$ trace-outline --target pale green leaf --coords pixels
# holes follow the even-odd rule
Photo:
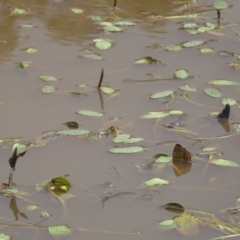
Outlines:
[[[91,50],[85,49],[87,50],[83,50],[81,53],[81,56],[87,58],[95,60],[102,60],[103,58],[100,54],[92,52]]]
[[[148,56],[146,57],[145,57],[138,59],[133,62],[136,64],[151,64],[155,61],[152,57]]]
[[[172,161],[172,156],[165,154],[160,154],[160,155],[155,161],[155,163],[168,163]]]
[[[130,138],[126,140],[125,143],[135,143],[140,142],[145,140],[142,138]]]
[[[170,109],[169,114],[174,115],[179,115],[183,114],[183,111],[179,110],[171,110]]]
[[[59,226],[48,227],[48,230],[50,234],[54,237],[69,236],[71,233],[70,229],[67,226],[63,225],[57,225]]]
[[[3,234],[5,233],[0,233],[0,240],[11,240],[11,237],[8,235]]]
[[[44,75],[40,75],[38,78],[43,81],[57,81],[58,79],[56,77]]]
[[[201,26],[203,27],[199,27],[197,30],[197,32],[201,33],[208,32],[206,31],[212,30],[212,28],[207,26]]]
[[[215,151],[218,149],[214,147],[204,147],[203,149],[202,147],[202,151],[208,152]]]
[[[136,24],[137,23],[126,21],[121,21],[113,23],[118,26],[135,26]]]
[[[53,86],[48,85],[44,86],[41,90],[43,93],[47,93],[47,94],[51,93],[55,91],[55,87]]]
[[[78,14],[82,14],[83,12],[83,10],[78,8],[71,8],[71,11],[74,13]]]
[[[25,51],[28,53],[36,53],[38,50],[35,48],[29,48]]]
[[[144,148],[141,146],[128,146],[130,147],[114,148],[109,150],[110,153],[128,154],[140,152],[144,151]]]
[[[68,129],[70,130],[66,130],[58,131],[59,134],[71,136],[78,136],[85,135],[90,133],[91,132],[87,130],[75,129]]]
[[[26,13],[26,10],[24,9],[16,8],[16,6],[13,12],[13,14],[17,15],[21,15]]]
[[[163,179],[157,178],[153,178],[143,183],[143,185],[147,187],[151,187],[155,185],[163,185],[170,184],[169,181]]]
[[[198,46],[204,44],[205,42],[201,40],[195,40],[191,41],[185,42],[181,45],[187,48]]]
[[[234,167],[239,167],[239,164],[235,162],[224,159],[214,159],[216,160],[211,160],[210,163],[213,164],[221,166]]]
[[[166,117],[170,115],[170,113],[161,111],[159,112],[150,112],[147,114],[140,117],[140,118],[145,119],[156,119]]]
[[[168,220],[164,220],[158,223],[158,224],[157,228],[162,231],[165,231],[173,229],[177,227],[177,226],[174,221],[175,220],[170,220],[170,219]]]
[[[101,89],[103,93],[111,95],[114,95],[118,90],[115,89],[110,87],[100,87],[100,89]]]
[[[26,151],[28,147],[27,146],[27,145],[19,143],[15,143],[12,148],[12,152],[14,152],[15,148],[17,148],[17,155],[18,155]]]
[[[200,48],[201,53],[208,54],[206,53],[211,53],[215,50],[212,48],[206,47],[208,48]]]
[[[97,47],[99,49],[104,50],[109,49],[112,45],[111,40],[107,39],[96,39],[92,40],[95,42],[95,47]]]
[[[228,7],[228,4],[223,0],[216,0],[213,5],[215,9],[220,10],[222,10]]]
[[[215,98],[219,98],[222,97],[222,94],[220,90],[216,88],[208,88],[203,91],[207,94],[207,95]]]
[[[105,32],[121,32],[125,30],[125,29],[119,27],[114,25],[108,25],[110,26],[105,26],[104,29]]]
[[[103,113],[99,112],[91,111],[87,110],[84,110],[76,112],[78,114],[85,115],[86,116],[101,117],[104,115]]]
[[[49,180],[45,180],[41,182],[37,184],[36,183],[35,189],[38,191],[40,191],[47,187],[47,186],[49,182]]]
[[[214,80],[209,82],[209,84],[216,85],[231,86],[235,86],[240,85],[240,83],[236,82],[223,79],[219,80]]]
[[[180,69],[176,71],[174,75],[176,77],[174,78],[182,79],[186,79],[188,76],[188,71],[183,69]]]
[[[231,98],[225,98],[222,100],[222,104],[224,105],[229,104],[231,106],[235,105],[237,102],[237,101]]]
[[[164,91],[155,93],[150,96],[150,98],[155,99],[160,98],[167,97],[175,93],[173,92],[175,91],[167,90],[169,91]]]
[[[178,51],[182,49],[181,45],[170,45],[166,47],[166,50],[171,51]]]
[[[113,139],[114,144],[115,143],[123,143],[124,142],[130,138],[130,135],[128,134],[121,134],[117,136]]]
[[[30,211],[31,211],[35,210],[39,208],[37,205],[29,205],[31,206],[27,206],[21,209],[21,212]],[[1,237],[0,239],[1,240]]]
[[[185,85],[180,86],[179,89],[183,91],[192,92],[198,91],[197,90],[197,89],[189,87],[186,83]]]
[[[198,24],[193,22],[188,22],[190,23],[184,23],[183,28],[187,29],[196,28],[198,27]]]

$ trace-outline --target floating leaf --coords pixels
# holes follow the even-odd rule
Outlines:
[[[11,240],[11,237],[2,233],[0,233],[0,240]]]
[[[217,148],[213,147],[205,147],[201,149],[203,150],[202,151],[206,152],[217,151]]]
[[[150,112],[147,114],[140,117],[140,118],[145,119],[156,119],[166,117],[170,115],[170,113],[161,111],[159,112]]]
[[[47,93],[48,94],[53,92],[53,90],[54,92],[56,88],[53,86],[47,85],[45,86],[41,89],[43,93]]]
[[[200,52],[205,54],[209,53],[211,53],[215,50],[212,48],[207,47],[209,48],[200,48]]]
[[[112,45],[111,40],[107,39],[96,39],[92,40],[95,42],[95,47],[97,47],[99,49],[104,50],[109,49]]]
[[[48,227],[48,230],[50,234],[54,237],[69,236],[71,233],[70,229],[67,226],[63,225],[57,225],[59,226]]]
[[[37,51],[37,49],[35,48],[29,48],[25,51],[28,53],[36,53]]]
[[[42,75],[38,77],[40,80],[45,81],[57,81],[58,79],[56,77],[44,75]]]
[[[84,110],[76,112],[78,114],[85,115],[86,116],[101,117],[104,115],[103,113],[99,112],[91,111],[87,110]]]
[[[173,92],[175,91],[167,90],[169,91],[164,91],[152,94],[150,97],[150,98],[155,99],[160,98],[167,97],[175,93]]]
[[[200,26],[197,30],[197,32],[202,33],[206,32],[207,31],[212,30],[212,28],[207,26],[202,26],[201,28]]]
[[[122,153],[127,154],[140,152],[144,151],[144,148],[141,146],[128,146],[130,147],[115,148],[109,150],[110,153]]]
[[[91,132],[87,130],[73,129],[68,129],[70,130],[66,130],[58,131],[59,134],[71,136],[77,136],[86,135],[90,133]]]
[[[171,51],[178,51],[182,49],[181,45],[169,45],[171,46],[167,46],[166,49],[166,50]]]
[[[149,56],[146,57],[145,57],[138,59],[133,62],[136,64],[152,64],[158,61]]]
[[[92,52],[91,50],[86,50],[88,49],[84,50],[81,52],[81,56],[87,58],[95,60],[102,60],[103,58],[100,54]]]
[[[215,9],[220,10],[222,10],[228,7],[228,4],[223,0],[216,0],[213,5]]]
[[[126,21],[122,21],[118,22],[113,23],[118,26],[135,26],[136,24],[137,23]]]
[[[163,185],[170,184],[169,181],[163,179],[157,178],[153,178],[143,183],[143,185],[145,185],[147,187],[151,187],[157,185]]]
[[[231,106],[235,105],[237,102],[237,101],[231,98],[226,98],[222,100],[222,104],[224,105],[229,104]]]
[[[198,27],[198,24],[193,22],[189,23],[184,23],[183,28],[187,29],[196,28]]]
[[[183,111],[179,110],[171,110],[170,109],[169,114],[174,115],[179,115],[183,114]]]
[[[104,29],[105,32],[121,32],[125,30],[125,29],[119,27],[112,24],[112,25],[105,26]]]
[[[177,70],[174,75],[176,77],[174,78],[182,79],[186,79],[188,76],[188,71],[183,69],[179,69],[181,70]]]
[[[191,41],[185,42],[181,45],[187,48],[198,46],[204,44],[205,42],[201,40],[195,40]]]
[[[123,143],[124,142],[130,138],[130,135],[128,134],[121,134],[117,136],[113,139],[114,144],[115,143]]]
[[[211,160],[210,163],[213,164],[221,166],[234,167],[239,167],[239,164],[232,161],[231,161],[224,159],[214,159],[216,160]]]
[[[232,81],[226,80],[212,80],[214,81],[210,81],[209,84],[216,85],[231,86],[233,86],[240,85],[240,83]]]
[[[135,143],[140,142],[145,140],[142,138],[130,138],[126,140],[125,143]]]
[[[218,54],[221,56],[226,56],[227,57],[236,55],[234,53],[230,51],[226,51],[222,50],[223,51],[218,51]]]
[[[168,163],[172,161],[172,156],[165,154],[159,153],[161,154],[158,154],[154,157],[156,158],[155,163]]]
[[[173,221],[175,220],[165,220],[158,223],[158,229],[162,231],[170,230],[176,228],[177,226],[175,222]]]
[[[24,9],[16,8],[16,6],[13,12],[13,14],[17,15],[21,15],[26,13],[26,10]]]
[[[198,91],[197,90],[197,89],[189,87],[186,83],[185,85],[180,86],[179,89],[183,91],[192,92]]]
[[[185,213],[181,215],[174,218],[174,220],[178,227],[177,226],[177,230],[181,233],[186,236],[192,236],[197,234],[198,232],[198,225],[197,218],[196,218],[191,214]]]
[[[37,205],[29,205],[31,206],[27,206],[21,209],[21,212],[30,211],[31,211],[35,210],[39,208]],[[0,239],[1,240],[1,237]]]
[[[83,12],[83,10],[81,9],[75,8],[71,8],[71,11],[74,13],[78,14],[82,14]]]
[[[220,90],[216,88],[208,88],[203,91],[207,94],[207,95],[215,98],[219,98],[222,97],[222,94]]]
[[[110,87],[100,87],[100,89],[101,89],[103,93],[111,95],[117,94],[116,93],[119,91],[115,89]]]
[[[45,180],[41,182],[37,184],[36,183],[35,189],[38,191],[40,191],[47,187],[49,180]]]
[[[48,143],[55,140],[59,137],[59,133],[56,131],[48,131],[50,132],[45,132],[38,137],[35,142],[37,143],[44,144]]]

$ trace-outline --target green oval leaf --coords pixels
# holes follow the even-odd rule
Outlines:
[[[211,53],[215,50],[212,48],[207,47],[209,48],[200,48],[200,52],[205,54],[209,53]]]
[[[15,148],[17,148],[17,155],[18,155],[26,151],[28,147],[27,146],[27,145],[19,143],[15,143],[12,148],[12,152],[14,152]]]
[[[56,77],[44,75],[40,75],[38,78],[43,81],[57,81],[58,79]]]
[[[239,164],[232,161],[231,161],[224,159],[214,159],[216,160],[211,160],[210,163],[213,164],[221,166],[234,167],[239,167]]]
[[[170,220],[170,219],[168,220],[164,220],[158,223],[158,226],[157,226],[160,231],[165,231],[173,229],[177,227],[177,226],[174,221],[175,220]]]
[[[135,143],[140,142],[145,140],[142,138],[130,138],[126,140],[125,143]]]
[[[71,8],[71,11],[74,13],[78,14],[82,14],[83,12],[83,10],[78,8]]]
[[[130,146],[130,147],[114,148],[109,150],[108,152],[113,153],[129,154],[134,153],[145,151],[143,150],[145,149],[141,146]]]
[[[187,70],[181,69],[179,70],[177,70],[174,75],[176,77],[174,78],[182,79],[186,79],[189,75]]]
[[[25,51],[28,53],[33,54],[31,53],[36,53],[37,51],[37,49],[35,48],[29,48]]]
[[[11,240],[11,237],[2,233],[0,235],[0,240]]]
[[[228,7],[228,4],[223,0],[216,0],[213,5],[215,9],[220,10],[222,10]]]
[[[59,226],[48,227],[48,230],[50,234],[54,237],[69,236],[71,233],[70,229],[67,226],[63,225],[57,225]]]
[[[235,105],[237,102],[237,101],[231,98],[226,98],[222,100],[222,104],[224,105],[229,104],[231,106]]]
[[[103,93],[107,94],[112,95],[116,94],[118,90],[115,89],[110,87],[100,87],[100,89],[101,89]]]
[[[109,49],[112,45],[111,40],[107,39],[96,39],[92,40],[95,42],[95,47],[97,47],[99,49],[104,50]]]
[[[175,93],[173,92],[175,91],[167,90],[169,91],[164,91],[155,93],[150,96],[150,98],[155,99],[160,98],[167,97]]]
[[[47,187],[49,180],[45,180],[41,182],[37,184],[36,184],[35,188],[37,191],[41,191],[43,189]]]
[[[123,143],[124,142],[130,138],[130,135],[128,134],[121,134],[117,136],[113,139],[114,144],[115,143]]]
[[[172,161],[172,156],[165,154],[157,154],[156,157],[157,155],[157,160],[156,158],[155,163],[168,163]]]
[[[41,90],[42,92],[47,94],[51,93],[55,91],[55,87],[53,86],[48,85],[44,86]]]
[[[118,26],[135,26],[136,24],[137,23],[126,21],[122,21],[118,22],[113,23]]]
[[[104,29],[105,32],[121,32],[125,30],[125,29],[119,27],[112,24],[112,25],[105,26]]]
[[[185,42],[181,45],[187,48],[198,46],[204,44],[205,42],[201,40],[195,40],[191,41]]]
[[[183,91],[192,92],[198,91],[197,90],[197,89],[189,87],[186,83],[185,85],[180,86],[179,89]]]
[[[104,115],[103,113],[99,112],[91,111],[87,110],[84,110],[76,112],[78,114],[85,115],[86,116],[101,117]]]
[[[170,114],[169,112],[165,112],[159,111],[161,112],[150,112],[147,114],[140,117],[142,119],[157,119],[169,116]]]
[[[188,29],[197,28],[198,26],[198,24],[193,22],[188,22],[190,23],[184,23],[183,28]]]
[[[147,187],[151,187],[157,185],[163,185],[170,184],[169,181],[163,179],[157,178],[153,178],[143,183],[143,185]]]
[[[181,45],[170,45],[166,47],[166,50],[171,51],[180,51],[182,49]]]
[[[156,60],[149,56],[145,57],[138,59],[133,62],[136,64],[153,64]]]
[[[215,98],[219,98],[222,97],[222,94],[220,90],[216,88],[208,88],[203,91],[207,94],[207,95]]]
[[[223,79],[219,80],[214,80],[209,82],[209,84],[216,85],[229,86],[233,86],[240,85],[240,83],[236,82]]]
[[[66,130],[58,131],[59,134],[71,136],[77,136],[86,135],[90,133],[91,132],[87,130],[73,129],[68,129],[70,130]]]
[[[84,49],[81,53],[81,57],[83,57],[95,60],[102,60],[103,58],[100,54],[96,53],[95,53],[90,50],[85,49],[85,51]]]

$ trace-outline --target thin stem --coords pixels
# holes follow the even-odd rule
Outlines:
[[[114,0],[114,3],[113,8],[115,8],[117,4],[117,0]]]
[[[102,69],[99,82],[98,87],[99,88],[100,88],[103,80],[104,73],[104,69]]]
[[[14,170],[12,167],[9,177],[8,181],[9,179],[8,184],[8,185],[11,189],[12,185],[12,181]]]

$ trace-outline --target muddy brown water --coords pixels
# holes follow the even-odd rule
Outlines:
[[[117,7],[118,16],[123,20],[137,22],[135,27],[124,26],[126,32],[105,34],[97,22],[92,21],[89,17],[94,15],[107,16],[111,14],[113,1],[1,1],[0,48],[0,96],[1,139],[17,137],[21,137],[22,141],[33,142],[38,136],[47,131],[67,129],[62,123],[69,121],[76,121],[85,129],[95,132],[113,125],[136,137],[141,137],[146,140],[138,144],[149,148],[142,153],[126,154],[111,154],[107,151],[117,145],[112,142],[112,135],[95,142],[80,138],[63,136],[43,147],[29,149],[26,155],[18,160],[14,180],[19,187],[30,194],[27,198],[39,205],[40,211],[46,211],[53,216],[40,224],[44,226],[67,225],[74,230],[69,239],[148,239],[187,239],[176,230],[161,232],[156,228],[159,221],[170,219],[177,215],[158,207],[165,203],[176,202],[186,207],[218,214],[221,209],[235,206],[235,200],[240,196],[239,179],[239,168],[228,168],[208,164],[206,159],[194,161],[190,172],[180,177],[175,176],[171,166],[140,171],[136,165],[142,166],[152,161],[155,154],[160,153],[171,154],[176,141],[182,144],[193,154],[200,153],[202,147],[217,146],[224,155],[222,157],[239,163],[239,148],[240,140],[238,135],[222,139],[204,140],[196,145],[193,140],[162,128],[162,124],[179,121],[174,115],[163,119],[155,126],[153,120],[142,120],[139,116],[162,109],[180,109],[188,115],[184,127],[197,133],[199,137],[213,137],[236,133],[232,127],[228,134],[213,117],[207,117],[210,112],[220,112],[223,107],[220,99],[206,96],[203,90],[209,86],[208,81],[216,79],[226,79],[239,82],[239,70],[230,69],[225,63],[237,61],[235,57],[219,57],[216,51],[225,50],[239,53],[239,25],[225,28],[216,34],[204,33],[192,35],[180,29],[185,22],[216,23],[216,12],[210,12],[205,15],[205,20],[184,19],[166,20],[150,23],[146,19],[150,14],[169,16],[180,15],[186,10],[198,12],[211,9],[212,1],[200,0],[192,4],[188,1],[161,0],[137,1],[118,0]],[[68,216],[59,202],[46,192],[35,193],[34,187],[37,182],[67,173],[71,175],[69,179],[73,185],[70,193],[75,196],[66,203]],[[37,223],[41,220],[37,211],[27,212],[28,220],[20,217],[17,222],[10,207],[10,199],[1,195],[0,223],[12,224]],[[9,235],[14,239],[48,239],[52,238],[47,231],[15,227],[3,227],[1,232]],[[166,78],[171,78],[177,69],[187,69],[191,75],[198,78],[189,80],[169,80],[153,82],[123,82],[124,78],[139,80],[150,79],[146,74],[151,73]],[[121,90],[117,96],[111,98],[103,93],[104,109],[102,109],[96,88],[102,67],[105,71],[103,86],[110,86]],[[240,5],[238,1],[227,1],[232,7],[222,12],[222,22],[237,23]],[[197,39],[206,41],[205,45],[174,52],[165,51],[166,46]],[[150,94],[165,90],[173,90],[177,92],[177,99],[166,105],[159,100],[149,99]],[[9,166],[7,161],[11,154],[10,148],[0,148],[1,166],[0,171],[1,181],[8,177]],[[48,84],[38,79],[38,75],[51,75],[61,79],[48,85],[56,86],[57,90],[50,94],[43,94],[39,89]],[[155,187],[155,191],[140,187],[142,183],[155,176],[170,181],[170,185]],[[209,239],[222,235],[217,230],[201,226],[198,234],[190,239]],[[92,41],[98,38],[108,38],[115,42],[114,46],[107,50],[100,50],[95,48]],[[148,56],[164,61],[168,65],[134,65],[134,60]],[[239,88],[232,86],[219,86],[224,98],[232,98],[239,100]],[[187,101],[181,96],[183,92],[177,88],[185,83],[199,90],[195,93],[188,93],[190,99],[200,105]],[[83,49],[90,49],[102,55],[104,59],[100,61],[79,57]],[[125,195],[109,199],[102,208],[101,197],[108,196],[107,192],[114,189],[118,192],[134,192],[135,194]],[[77,115],[75,112],[81,110],[103,111],[105,115],[99,118]],[[88,96],[76,96],[68,93],[72,91],[83,91],[76,85],[89,84],[85,92]],[[240,121],[239,106],[237,103],[232,109],[231,120]],[[10,15],[15,7],[25,9],[30,13],[25,15]],[[211,54],[205,55],[198,50],[202,46],[213,47],[215,51]],[[25,69],[16,68],[16,63],[32,60],[32,65]],[[29,204],[20,199],[16,199],[16,204],[20,210]],[[74,14],[70,9],[74,7],[84,9],[84,14]],[[145,47],[155,43],[162,45],[160,49],[150,49]],[[25,53],[28,47],[38,48],[35,54]],[[112,187],[95,187],[106,182],[112,182]],[[34,28],[22,28],[22,24],[32,24]],[[175,141],[174,143],[158,145],[156,144],[164,141]],[[153,197],[147,200],[141,197],[147,193]],[[120,117],[119,121],[113,122],[108,119]],[[129,234],[141,231],[140,235]]]

